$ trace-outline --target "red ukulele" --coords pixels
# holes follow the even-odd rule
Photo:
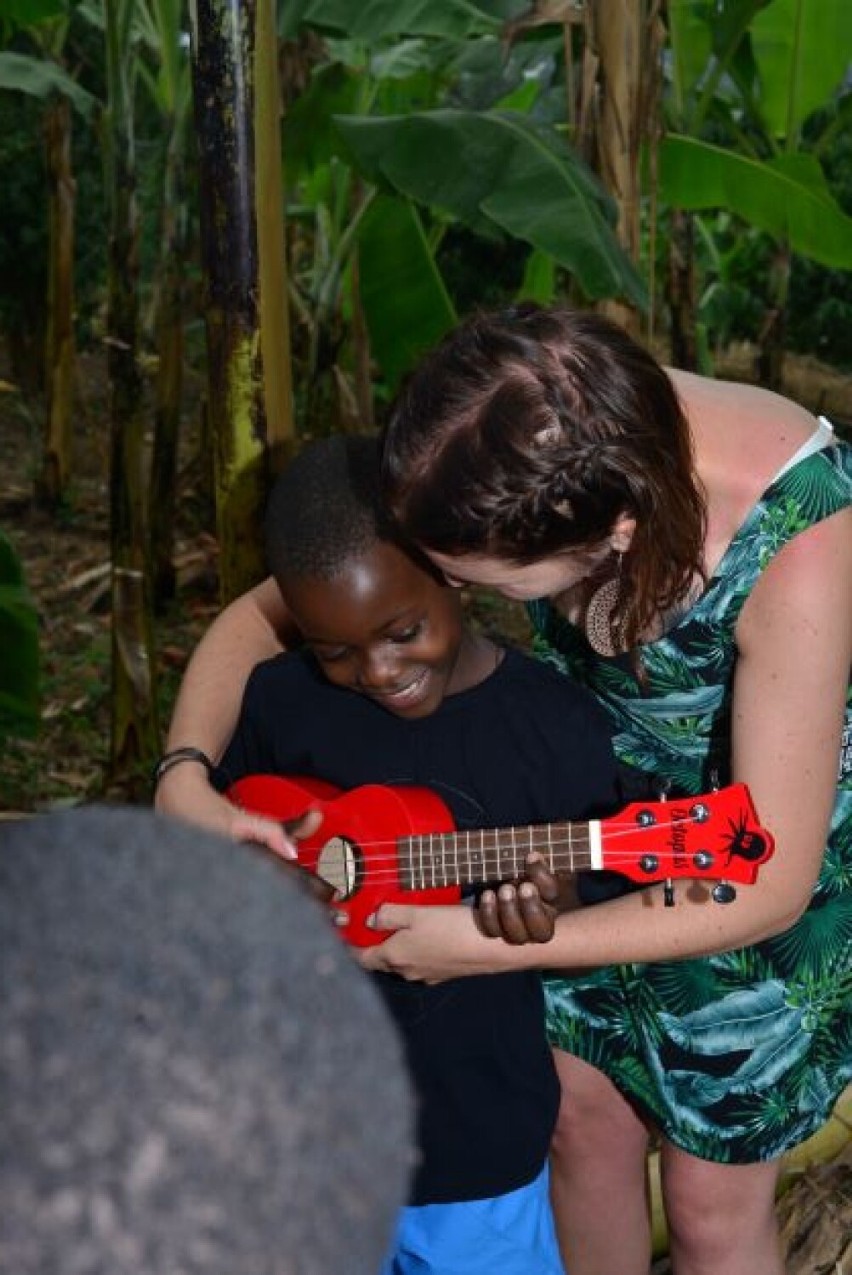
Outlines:
[[[299,864],[331,884],[335,891],[333,904],[343,937],[353,946],[364,947],[384,942],[391,931],[369,929],[367,921],[382,903],[453,904],[460,901],[462,886],[510,881],[522,875],[527,854],[538,850],[553,874],[570,874],[582,870],[613,870],[638,883],[671,882],[676,878],[704,878],[717,882],[712,895],[719,902],[729,902],[736,894],[731,882],[753,884],[759,867],[773,854],[772,836],[760,826],[747,786],[739,783],[702,796],[631,804],[609,819],[587,822],[563,822],[472,831],[456,831],[451,813],[439,797],[426,788],[370,785],[344,792],[321,780],[258,775],[239,780],[228,791],[229,798],[241,808],[286,822],[318,808],[324,817],[317,832],[299,843]]]

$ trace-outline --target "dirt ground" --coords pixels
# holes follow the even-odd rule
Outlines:
[[[0,380],[0,525],[20,555],[28,588],[36,603],[40,628],[42,679],[42,723],[36,740],[8,741],[0,774],[0,811],[37,811],[104,797],[121,799],[121,792],[110,791],[107,781],[110,671],[108,456],[109,434],[104,359],[86,354],[80,358],[70,497],[66,507],[53,516],[40,509],[33,500],[33,485],[39,466],[43,403],[26,401],[8,381]],[[179,488],[179,525],[176,557],[181,585],[177,602],[157,624],[158,695],[164,729],[180,672],[191,649],[218,608],[214,543],[200,521],[193,489],[196,409],[202,392],[199,378],[188,376],[183,472]]]

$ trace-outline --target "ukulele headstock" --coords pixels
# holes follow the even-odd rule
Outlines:
[[[703,878],[719,882],[717,901],[726,903],[733,895],[725,883],[753,884],[759,868],[774,852],[774,839],[760,823],[749,791],[745,784],[735,784],[698,797],[676,797],[657,802],[633,802],[602,825],[602,865],[642,884],[685,878]]]

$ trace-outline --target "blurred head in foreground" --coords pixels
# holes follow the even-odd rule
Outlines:
[[[377,995],[316,906],[273,857],[140,810],[94,808],[10,824],[0,829],[0,1266],[1,1275],[340,1275],[374,1275],[387,1247],[412,1163],[412,1103],[396,1036]]]

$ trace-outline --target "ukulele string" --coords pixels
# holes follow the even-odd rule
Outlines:
[[[531,825],[516,829],[519,835],[515,844],[511,844],[513,830],[509,828],[477,830],[469,835],[477,839],[472,854],[465,830],[408,834],[393,838],[362,840],[333,833],[319,849],[317,871],[322,859],[344,863],[351,857],[357,862],[358,849],[368,853],[367,876],[371,884],[396,881],[399,876],[400,857],[405,852],[412,865],[428,873],[431,864],[445,868],[449,863],[463,864],[470,870],[487,868],[489,856],[496,856],[495,869],[510,855],[535,852],[548,854],[555,872],[591,869],[591,852],[587,836],[584,846],[572,846],[571,824],[564,824],[569,834],[547,836],[547,825]],[[605,868],[613,870],[636,863],[639,852],[634,850],[612,850],[609,843],[621,839],[634,842],[647,833],[659,833],[677,825],[699,823],[693,816],[683,816],[650,825],[619,824],[617,820],[606,820]],[[434,850],[444,836],[450,839],[437,861]],[[499,834],[499,843],[485,844],[482,838]],[[545,834],[541,843],[535,843],[530,832]],[[330,848],[335,836],[344,843],[340,849]],[[416,843],[404,852],[399,847],[404,840]],[[575,868],[574,860],[581,856],[586,861]],[[388,854],[374,853],[388,846]],[[567,841],[567,845],[553,844]]]

